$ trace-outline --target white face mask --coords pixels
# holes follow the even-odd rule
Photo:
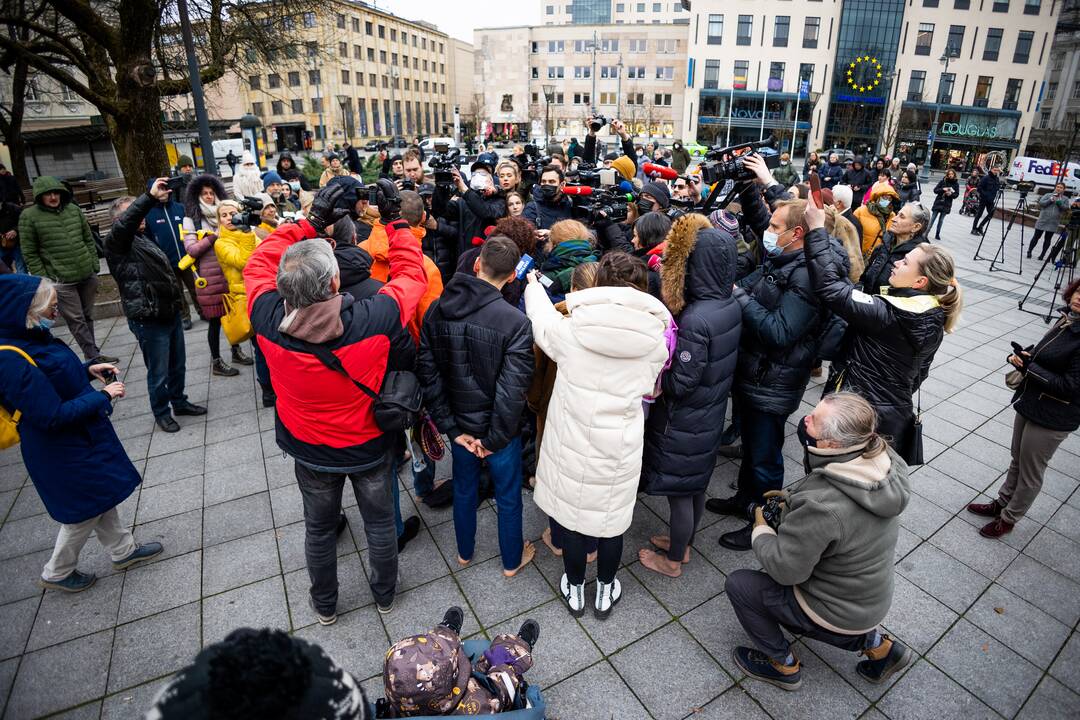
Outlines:
[[[478,192],[482,191],[488,188],[492,187],[492,180],[487,174],[478,172],[472,175],[470,179],[470,188]]]

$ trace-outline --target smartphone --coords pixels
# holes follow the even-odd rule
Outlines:
[[[117,377],[115,373],[111,371],[106,371],[102,373],[102,376],[106,385],[112,383],[117,382]]]
[[[821,183],[820,178],[817,173],[811,173],[809,177],[809,181],[811,196],[815,205],[820,209],[824,208],[821,192]]]

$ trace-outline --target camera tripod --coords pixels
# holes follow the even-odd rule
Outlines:
[[[999,246],[993,258],[982,257],[980,254],[987,232],[992,221],[992,216],[986,220],[980,242],[976,250],[973,260],[990,260],[989,271],[1001,271],[1013,274],[1022,275],[1022,271],[1024,255],[1024,244],[1025,226],[1022,217],[1028,193],[1022,191],[1016,205],[1011,211],[1007,227],[1005,220],[1004,197],[1004,186],[999,192],[997,206],[1000,210],[1001,232]],[[1019,268],[1014,271],[998,267],[999,263],[1005,263],[1005,242],[1017,219],[1018,213],[1021,217],[1020,233]]]
[[[1067,285],[1073,281],[1077,257],[1077,237],[1080,233],[1073,233],[1067,228],[1062,230],[1057,241],[1035,276],[1026,294],[1018,303],[1018,309],[1024,312],[1041,317],[1045,323],[1049,324],[1055,314],[1055,310],[1059,307],[1057,300],[1062,287]],[[1036,290],[1036,286],[1042,274],[1052,262],[1055,272],[1053,288],[1050,292],[1050,296],[1048,304],[1049,308],[1045,313],[1025,309],[1024,305]]]

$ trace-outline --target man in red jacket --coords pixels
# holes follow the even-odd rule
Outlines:
[[[352,482],[369,546],[371,590],[380,612],[388,613],[393,605],[398,565],[391,472],[391,442],[375,423],[372,401],[353,382],[379,389],[388,370],[412,368],[414,345],[405,328],[427,286],[420,248],[408,225],[398,217],[399,198],[392,182],[379,180],[379,208],[383,224],[387,226],[392,279],[373,296],[360,301],[339,292],[340,276],[331,245],[323,238],[335,221],[350,222],[360,184],[332,183],[319,191],[305,220],[279,227],[256,248],[244,271],[251,323],[276,384],[276,443],[295,460],[295,473],[303,497],[306,534],[305,551],[311,583],[310,602],[321,625],[336,622],[337,589],[336,534],[345,477]],[[349,377],[325,365],[316,354],[314,345],[332,352]]]

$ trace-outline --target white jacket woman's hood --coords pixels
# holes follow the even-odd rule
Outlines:
[[[571,293],[565,297],[571,331],[577,341],[586,349],[599,355],[614,358],[640,358],[650,353],[669,322],[670,315],[664,305],[650,295],[628,287],[602,287]]]

